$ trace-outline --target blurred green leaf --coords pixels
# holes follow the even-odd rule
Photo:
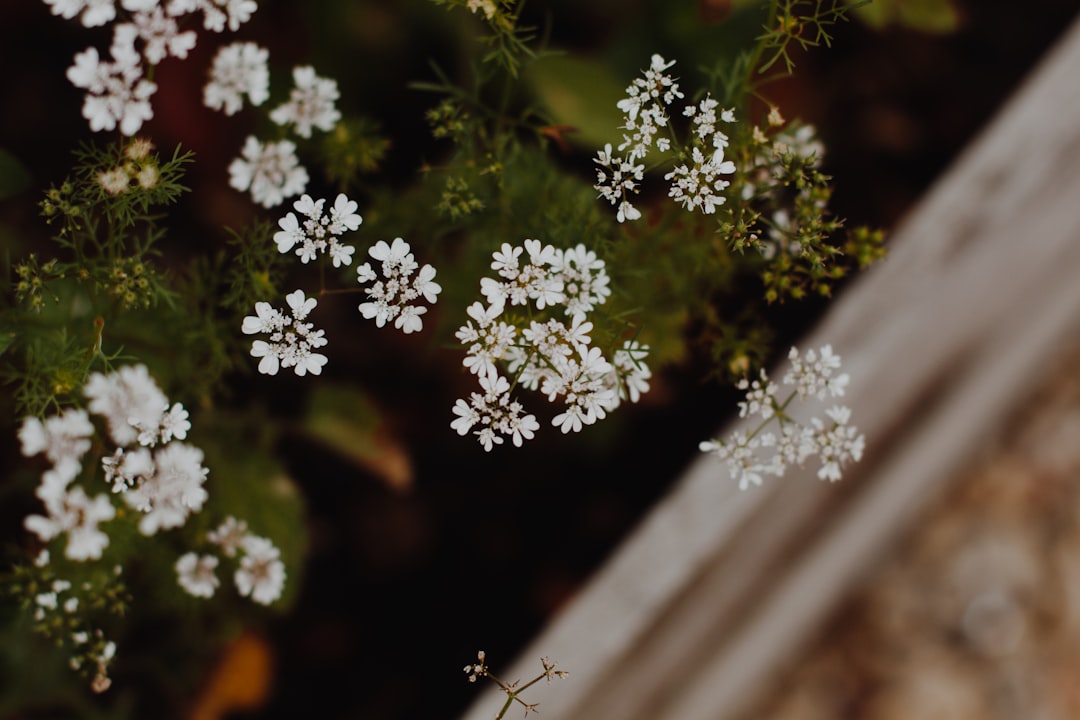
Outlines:
[[[896,25],[919,31],[935,33],[949,33],[958,29],[960,22],[960,14],[951,0],[874,0],[869,3],[852,9],[853,14],[874,28],[881,29],[891,25]]]
[[[27,188],[30,184],[31,179],[29,173],[22,162],[4,148],[0,148],[0,201],[13,197]]]
[[[390,487],[399,490],[409,487],[413,479],[412,463],[404,450],[383,427],[381,413],[367,394],[357,388],[323,382],[312,389],[303,425],[304,431],[313,439],[355,465],[376,475]]]
[[[622,124],[622,116],[616,105],[622,99],[627,81],[616,78],[606,65],[598,61],[569,55],[550,55],[532,63],[524,73],[524,78],[556,124],[569,126],[572,130],[563,136],[573,144],[588,148],[597,148],[618,138],[617,128]]]

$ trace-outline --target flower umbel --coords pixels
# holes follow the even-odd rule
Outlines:
[[[732,479],[738,479],[740,489],[762,484],[766,475],[782,476],[789,465],[802,463],[816,454],[822,463],[817,478],[833,481],[841,479],[843,465],[861,460],[866,440],[849,422],[851,410],[843,406],[833,406],[825,410],[825,419],[811,417],[804,425],[792,417],[790,406],[793,401],[842,396],[850,378],[846,373],[834,374],[840,367],[840,358],[828,344],[817,350],[811,349],[804,354],[793,347],[788,356],[791,366],[779,386],[772,382],[764,369],[754,381],[743,378],[736,387],[746,392],[745,399],[739,403],[740,417],[758,417],[762,421],[750,434],[738,429],[726,440],[710,440],[700,443],[700,451],[713,453],[726,462]],[[773,422],[779,425],[779,435],[763,430]],[[782,386],[788,393],[783,401],[777,400]]]
[[[246,334],[269,334],[269,341],[254,340],[251,350],[251,356],[262,358],[258,368],[260,373],[274,375],[282,368],[292,367],[299,377],[309,373],[319,375],[327,361],[326,356],[312,351],[327,344],[323,331],[315,329],[313,324],[304,321],[317,304],[316,298],[307,298],[299,288],[285,297],[290,310],[288,315],[265,302],[257,302],[255,306],[256,315],[244,317],[242,331]]]
[[[320,252],[331,256],[334,267],[351,265],[355,247],[339,243],[339,237],[348,231],[355,231],[362,222],[361,216],[356,213],[357,203],[348,199],[346,195],[340,194],[336,197],[334,205],[327,214],[323,214],[324,200],[315,201],[305,193],[293,206],[304,220],[300,221],[292,211],[277,222],[281,230],[273,236],[280,253],[286,253],[294,249],[301,262],[305,264],[316,258]]]
[[[371,283],[364,291],[370,300],[359,305],[359,310],[366,319],[374,319],[378,328],[393,320],[395,327],[407,334],[422,330],[422,315],[426,314],[428,307],[412,304],[421,298],[433,305],[442,289],[434,280],[437,271],[429,264],[419,267],[408,243],[401,238],[395,238],[391,245],[379,240],[368,252],[371,258],[379,263],[380,272],[376,273],[371,264],[366,262],[357,268],[357,279],[360,284]]]

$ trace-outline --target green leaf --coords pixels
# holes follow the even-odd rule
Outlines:
[[[622,116],[616,105],[623,96],[626,83],[615,78],[606,65],[597,61],[569,55],[548,55],[531,64],[524,73],[524,78],[556,124],[569,126],[573,130],[564,136],[573,144],[588,148],[600,147],[618,137],[618,128],[622,123]]]
[[[874,0],[869,3],[852,9],[854,14],[873,28],[881,29],[891,25],[897,25],[915,30],[932,33],[949,33],[958,29],[961,19],[960,14],[951,0]]]

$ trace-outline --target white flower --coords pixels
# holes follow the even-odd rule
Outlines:
[[[84,395],[89,399],[88,408],[92,413],[103,416],[106,421],[110,436],[117,445],[127,446],[138,440],[142,444],[153,444],[159,433],[163,417],[169,410],[168,400],[151,377],[145,365],[128,365],[108,375],[92,373],[83,390]]]
[[[509,436],[516,447],[522,446],[524,440],[532,439],[539,425],[534,416],[522,414],[523,406],[511,399],[509,393],[510,387],[506,377],[482,374],[479,379],[483,393],[471,393],[469,400],[458,399],[451,411],[457,416],[451,423],[451,428],[465,436],[475,425],[481,428],[473,433],[487,452],[495,445],[504,443],[503,435]]]
[[[357,279],[360,284],[373,283],[363,290],[370,300],[359,305],[358,309],[366,319],[374,319],[378,327],[382,327],[392,319],[397,328],[408,334],[422,329],[421,315],[427,313],[427,308],[411,304],[421,298],[433,304],[443,288],[433,280],[437,271],[430,265],[418,266],[408,244],[401,238],[395,238],[392,245],[380,240],[368,250],[368,254],[380,264],[381,273],[376,273],[368,262],[357,268]],[[413,276],[419,268],[419,274]]]
[[[826,415],[833,423],[831,428],[817,418],[811,419],[816,432],[815,442],[822,464],[817,474],[819,478],[834,481],[841,479],[841,467],[850,460],[857,462],[861,459],[866,439],[852,426],[848,425],[851,410],[843,406],[834,406],[826,410]]]
[[[775,397],[779,387],[770,381],[764,369],[760,373],[760,378],[753,381],[744,378],[737,383],[736,387],[741,390],[747,390],[745,400],[739,403],[740,417],[746,417],[750,415],[760,415],[762,420],[769,420],[775,413]]]
[[[632,158],[611,157],[612,147],[608,143],[598,154],[594,162],[599,166],[597,170],[597,182],[594,186],[602,197],[612,205],[618,206],[617,218],[620,223],[640,218],[640,212],[628,201],[628,194],[638,192],[638,184],[643,180],[644,164],[635,164]]]
[[[607,380],[607,384],[615,387],[618,400],[628,399],[635,404],[646,391],[651,387],[648,382],[651,377],[651,371],[644,361],[649,352],[649,347],[640,345],[637,340],[626,340],[622,347],[614,352],[611,364],[613,369]]]
[[[250,42],[236,42],[219,49],[213,61],[210,80],[205,87],[203,95],[205,105],[211,109],[224,111],[226,115],[233,115],[243,107],[243,95],[247,96],[252,105],[259,106],[269,98],[269,88],[268,51]]]
[[[500,252],[495,253],[492,268],[497,270],[502,281],[486,277],[481,279],[481,292],[491,305],[502,305],[508,301],[512,305],[524,305],[532,301],[539,310],[549,305],[560,304],[566,301],[561,274],[555,271],[555,266],[561,262],[561,256],[553,246],[545,245],[534,239],[526,239],[523,248],[514,248],[504,243]],[[521,264],[517,258],[523,254],[528,254],[528,262]]]
[[[115,0],[44,0],[50,7],[52,14],[61,16],[66,19],[71,19],[81,14],[80,20],[85,27],[94,27],[104,25],[116,18]]]
[[[220,547],[226,557],[235,557],[238,548],[242,547],[243,542],[247,535],[247,523],[230,515],[214,530],[208,533],[207,539],[212,543]]]
[[[159,530],[183,526],[191,512],[200,511],[208,497],[204,484],[209,470],[202,465],[203,453],[199,448],[180,442],[173,442],[155,451],[153,455],[154,470],[152,475],[143,475],[135,487],[122,491],[122,496],[130,507],[144,513],[139,522],[139,531],[146,536],[156,534]]]
[[[171,0],[166,10],[172,17],[198,11],[203,12],[204,18],[203,24],[205,29],[215,32],[223,32],[227,22],[230,31],[235,31],[239,29],[240,25],[248,21],[257,9],[257,3],[253,0]]]
[[[256,602],[265,605],[269,605],[280,597],[283,590],[286,575],[284,565],[279,558],[280,552],[269,539],[250,535],[245,538],[242,546],[243,554],[240,564],[234,575],[234,581],[241,596],[250,596]]]
[[[46,419],[44,423],[35,417],[26,417],[18,434],[21,444],[22,454],[28,457],[44,452],[46,456],[54,465],[54,470],[68,482],[76,476],[80,468],[83,455],[90,449],[94,429],[85,410],[71,409]]]
[[[840,367],[841,361],[840,357],[832,352],[831,345],[825,345],[816,352],[812,348],[802,355],[795,347],[791,348],[788,356],[792,366],[784,376],[783,383],[787,385],[794,385],[800,398],[813,396],[823,401],[827,396],[834,397],[842,396],[849,381],[849,377],[845,372],[833,377],[833,372]]]
[[[501,321],[496,323],[495,319],[502,313],[503,308],[500,304],[486,307],[481,302],[475,302],[466,309],[467,314],[478,323],[475,328],[470,320],[455,333],[458,340],[469,345],[463,365],[474,374],[490,376],[493,380],[497,375],[496,362],[503,358],[515,340],[516,328]]]
[[[628,149],[627,159],[632,162],[644,158],[660,128],[669,125],[666,107],[684,96],[674,79],[665,72],[675,63],[666,61],[659,55],[653,54],[648,71],[643,71],[643,77],[635,79],[627,89],[627,97],[617,103],[617,107],[624,112],[624,123],[622,127],[631,134],[624,136],[624,142],[618,147],[620,151]]]
[[[167,16],[161,7],[155,7],[151,10],[135,13],[131,25],[135,34],[143,43],[142,55],[150,64],[155,65],[168,57],[186,58],[189,51],[193,49],[196,43],[196,33],[192,31],[181,32],[175,18]],[[116,25],[113,32],[119,33],[125,25]]]
[[[215,571],[219,563],[218,557],[210,555],[200,556],[193,552],[188,552],[180,557],[175,564],[175,568],[179,585],[192,596],[207,598],[212,597],[219,584]]]
[[[557,259],[553,266],[553,271],[560,277],[567,315],[573,315],[591,312],[598,305],[603,304],[611,293],[604,261],[599,259],[595,253],[587,249],[583,243],[573,248],[557,253]]]
[[[298,376],[309,374],[318,375],[327,361],[326,355],[312,351],[327,344],[323,330],[315,330],[313,324],[303,322],[318,303],[315,298],[307,298],[301,289],[285,296],[291,312],[288,316],[264,302],[255,303],[256,315],[244,317],[242,331],[246,334],[269,333],[269,341],[254,340],[250,355],[261,359],[258,369],[260,373],[275,375],[281,367],[287,368],[292,367]]]
[[[291,211],[278,223],[281,230],[273,235],[280,253],[287,253],[299,244],[296,253],[305,264],[317,257],[318,253],[328,253],[335,267],[351,264],[355,248],[340,242],[338,238],[347,231],[356,230],[362,222],[361,216],[355,212],[357,204],[342,193],[337,196],[329,214],[323,215],[324,199],[316,201],[306,194],[294,203],[294,209],[305,218],[301,223]]]
[[[122,448],[118,448],[114,455],[102,457],[102,466],[105,476],[105,481],[112,484],[112,492],[117,493],[124,492],[135,487],[141,482],[142,478],[152,476],[155,468],[152,454],[148,448],[142,447],[127,452]]]
[[[335,106],[339,96],[338,86],[335,80],[316,76],[313,66],[294,67],[293,74],[295,84],[288,102],[278,107],[270,113],[270,118],[279,125],[295,125],[295,131],[300,137],[309,138],[313,127],[325,131],[332,129],[342,116]]]
[[[617,404],[617,393],[605,380],[613,368],[604,357],[600,348],[581,345],[576,348],[578,357],[552,357],[557,372],[547,376],[540,389],[553,402],[558,396],[567,404],[566,410],[553,418],[552,423],[560,428],[563,433],[580,431],[583,425],[590,425],[606,416],[606,411]]]
[[[714,214],[717,207],[725,203],[726,197],[720,193],[730,185],[728,181],[720,179],[718,175],[735,173],[734,163],[723,160],[723,149],[719,148],[711,158],[706,159],[699,148],[695,146],[692,150],[693,165],[679,165],[665,175],[665,179],[673,180],[668,195],[691,212],[700,208],[704,214]]]
[[[309,179],[306,169],[300,166],[295,152],[296,146],[290,141],[271,142],[264,145],[252,136],[246,139],[241,158],[235,159],[229,166],[230,186],[242,192],[250,190],[253,200],[267,208],[281,204],[286,198],[303,192]]]
[[[789,405],[796,399],[804,400],[811,397],[823,400],[827,395],[840,396],[849,379],[846,374],[833,375],[840,366],[840,360],[828,344],[816,351],[812,349],[803,354],[793,347],[788,355],[792,367],[784,377],[783,384],[792,387],[789,397],[781,402],[776,397],[778,389],[762,369],[759,380],[751,381],[744,379],[737,386],[747,391],[745,400],[739,404],[741,417],[759,416],[764,422],[751,435],[736,430],[728,441],[707,441],[700,444],[701,451],[715,453],[728,464],[732,477],[739,479],[740,488],[744,489],[750,484],[760,484],[764,474],[782,475],[789,464],[801,464],[812,456],[818,455],[822,464],[817,474],[820,479],[840,480],[842,467],[848,462],[861,460],[866,439],[849,423],[851,410],[843,406],[832,406],[824,412],[830,423],[814,416],[805,425],[793,419]],[[765,424],[775,419],[780,424],[780,436],[762,432]],[[765,458],[758,452],[763,449],[772,450],[771,457]]]
[[[137,63],[119,59],[113,62],[102,62],[96,49],[92,47],[75,56],[75,63],[67,70],[67,78],[77,87],[87,90],[82,110],[83,116],[90,121],[91,131],[111,131],[119,127],[121,133],[129,136],[138,131],[144,122],[154,115],[148,99],[156,90],[156,85],[143,77],[141,68]]]
[[[47,516],[31,515],[24,520],[25,527],[46,542],[63,533],[69,534],[65,554],[68,559],[79,561],[98,559],[109,542],[108,536],[97,528],[98,524],[113,519],[116,510],[105,495],[99,495],[91,500],[81,487],[76,487],[60,496],[56,501],[46,503]]]

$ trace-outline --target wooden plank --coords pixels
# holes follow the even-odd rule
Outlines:
[[[593,720],[714,720],[735,715],[848,590],[931,500],[1001,427],[1004,418],[1025,399],[1048,358],[1058,357],[1080,333],[1080,82],[1080,23],[1074,25],[991,125],[936,184],[891,239],[891,256],[852,285],[799,346],[806,348],[831,342],[852,378],[845,401],[867,439],[867,455],[836,486],[817,481],[812,468],[767,482],[764,488],[739,493],[716,461],[702,456],[593,579],[503,675],[510,678],[534,675],[540,655],[550,656],[571,673],[570,679],[529,690],[547,720],[582,718]],[[490,718],[501,704],[493,692],[482,694],[463,720]]]

